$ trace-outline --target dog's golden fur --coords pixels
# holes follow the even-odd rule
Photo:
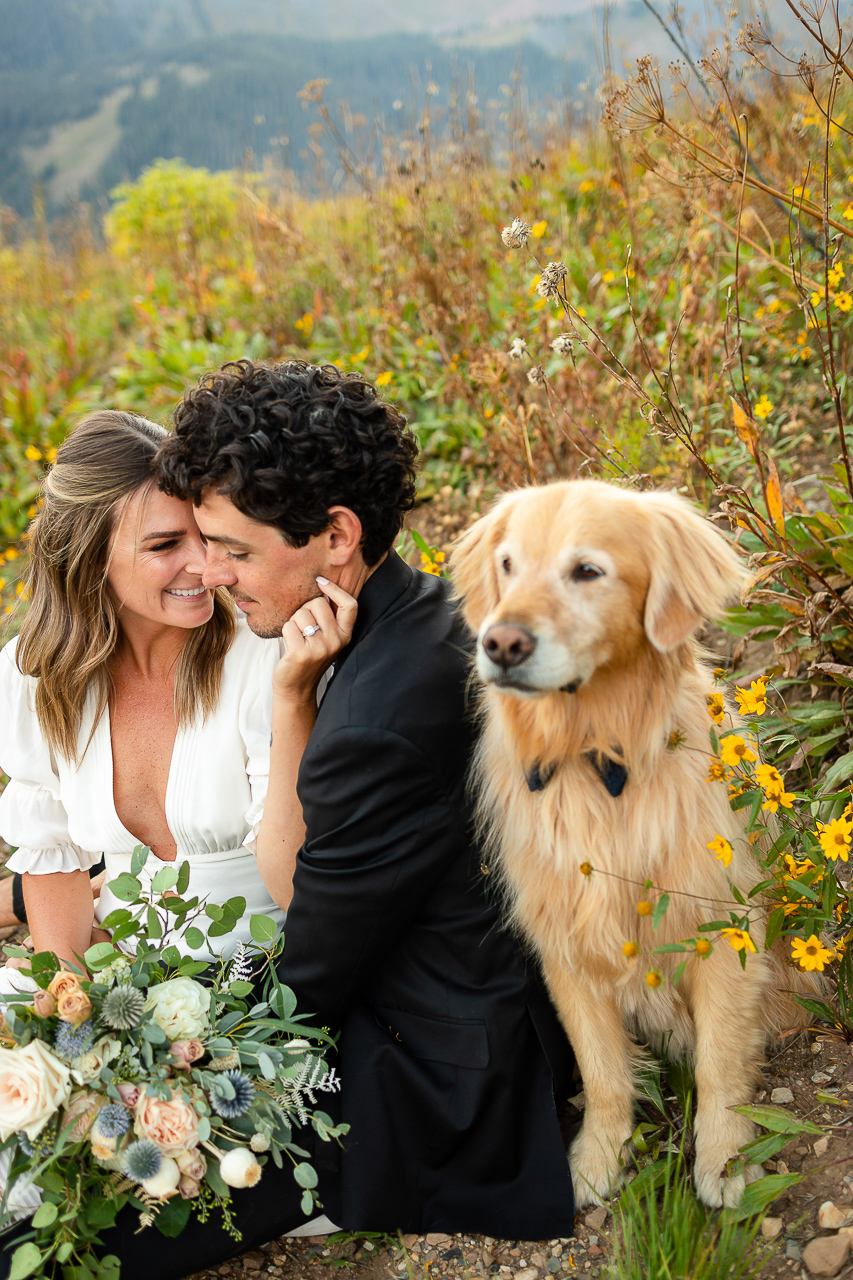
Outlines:
[[[715,684],[692,639],[702,619],[719,614],[745,580],[740,561],[722,536],[675,494],[635,494],[593,480],[523,490],[506,496],[457,541],[451,570],[469,624],[479,637],[477,663],[484,690],[484,727],[475,773],[482,832],[499,862],[514,920],[536,947],[554,1001],[576,1052],[586,1096],[585,1122],[570,1154],[577,1200],[580,1205],[608,1196],[618,1180],[618,1155],[633,1131],[634,1072],[641,1042],[657,1044],[670,1035],[669,1054],[694,1057],[697,1086],[695,1183],[699,1197],[708,1205],[734,1204],[761,1167],[727,1178],[726,1165],[753,1133],[751,1123],[728,1108],[751,1100],[767,1035],[801,1020],[802,1011],[782,989],[794,985],[797,975],[776,953],[763,951],[764,914],[753,909],[749,930],[758,948],[742,969],[737,952],[720,939],[705,960],[691,954],[679,984],[651,988],[644,979],[652,966],[669,978],[684,954],[647,954],[662,944],[697,937],[700,923],[728,917],[733,883],[746,898],[762,873],[723,783],[707,781],[710,757],[707,699]],[[503,667],[489,658],[483,639],[512,637],[519,628],[536,646],[527,658]],[[636,911],[647,881],[672,895],[658,932]],[[617,799],[608,793],[589,753],[624,763],[628,781]],[[718,833],[731,843],[734,858],[726,869],[706,846]],[[525,778],[537,764],[548,784],[532,793]],[[642,958],[630,962],[621,949],[628,940],[638,943]],[[586,861],[595,868],[589,877],[578,870]]]

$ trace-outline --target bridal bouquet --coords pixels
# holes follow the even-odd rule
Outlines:
[[[275,922],[264,916],[251,917],[252,948],[240,945],[232,959],[212,966],[181,953],[173,938],[196,950],[231,931],[246,908],[243,898],[210,905],[188,896],[189,864],[162,866],[144,891],[139,875],[150,851],[138,848],[130,870],[111,882],[111,890],[128,907],[114,911],[103,923],[113,939],[89,947],[79,971],[63,968],[51,952],[28,955],[36,992],[9,997],[0,1024],[0,1159],[7,1170],[0,1219],[7,1227],[27,1204],[36,1206],[29,1237],[12,1255],[10,1280],[63,1274],[73,1280],[117,1280],[119,1260],[94,1253],[99,1237],[128,1203],[139,1212],[140,1225],[177,1237],[194,1212],[204,1221],[216,1210],[237,1240],[230,1212],[231,1188],[252,1187],[262,1178],[266,1162],[291,1163],[306,1216],[317,1204],[317,1176],[293,1131],[310,1123],[323,1140],[337,1139],[347,1130],[316,1109],[315,1093],[335,1091],[339,1082],[322,1058],[329,1036],[294,1017],[296,997],[278,981],[274,961],[280,949]]]

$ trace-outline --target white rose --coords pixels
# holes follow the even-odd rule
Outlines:
[[[159,1025],[171,1041],[189,1039],[203,1036],[209,1028],[208,1014],[210,1001],[210,991],[192,979],[186,978],[175,978],[152,987],[145,1003],[145,1009],[152,1012],[154,1022]]]
[[[121,1043],[116,1039],[108,1036],[104,1036],[96,1042],[88,1052],[73,1059],[70,1064],[71,1074],[75,1082],[80,1085],[91,1083],[98,1079],[101,1069],[121,1053]]]
[[[177,1189],[180,1181],[181,1174],[176,1161],[168,1157],[164,1157],[159,1170],[156,1175],[144,1181],[140,1184],[144,1191],[151,1196],[159,1199],[167,1197]]]
[[[69,1100],[72,1086],[70,1069],[39,1040],[33,1040],[26,1047],[0,1048],[0,1141],[4,1141],[15,1132],[24,1131],[31,1140],[36,1136],[55,1112]]]
[[[219,1169],[221,1177],[226,1184],[235,1188],[252,1187],[261,1179],[262,1169],[254,1154],[248,1148],[238,1147],[229,1151],[221,1158]]]

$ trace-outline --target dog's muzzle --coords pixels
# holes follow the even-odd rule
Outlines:
[[[499,688],[516,692],[529,697],[539,697],[557,690],[541,687],[532,682],[525,666],[536,651],[538,643],[537,637],[527,628],[521,624],[498,623],[488,628],[479,642],[494,672],[486,679]],[[582,681],[578,679],[559,687],[561,692],[575,693]]]

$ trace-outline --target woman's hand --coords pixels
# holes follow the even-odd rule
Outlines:
[[[319,681],[336,656],[350,641],[357,614],[357,601],[338,585],[324,578],[317,578],[318,587],[323,594],[301,607],[283,627],[282,635],[287,651],[275,668],[273,676],[273,690],[276,698],[303,705],[314,702]]]

